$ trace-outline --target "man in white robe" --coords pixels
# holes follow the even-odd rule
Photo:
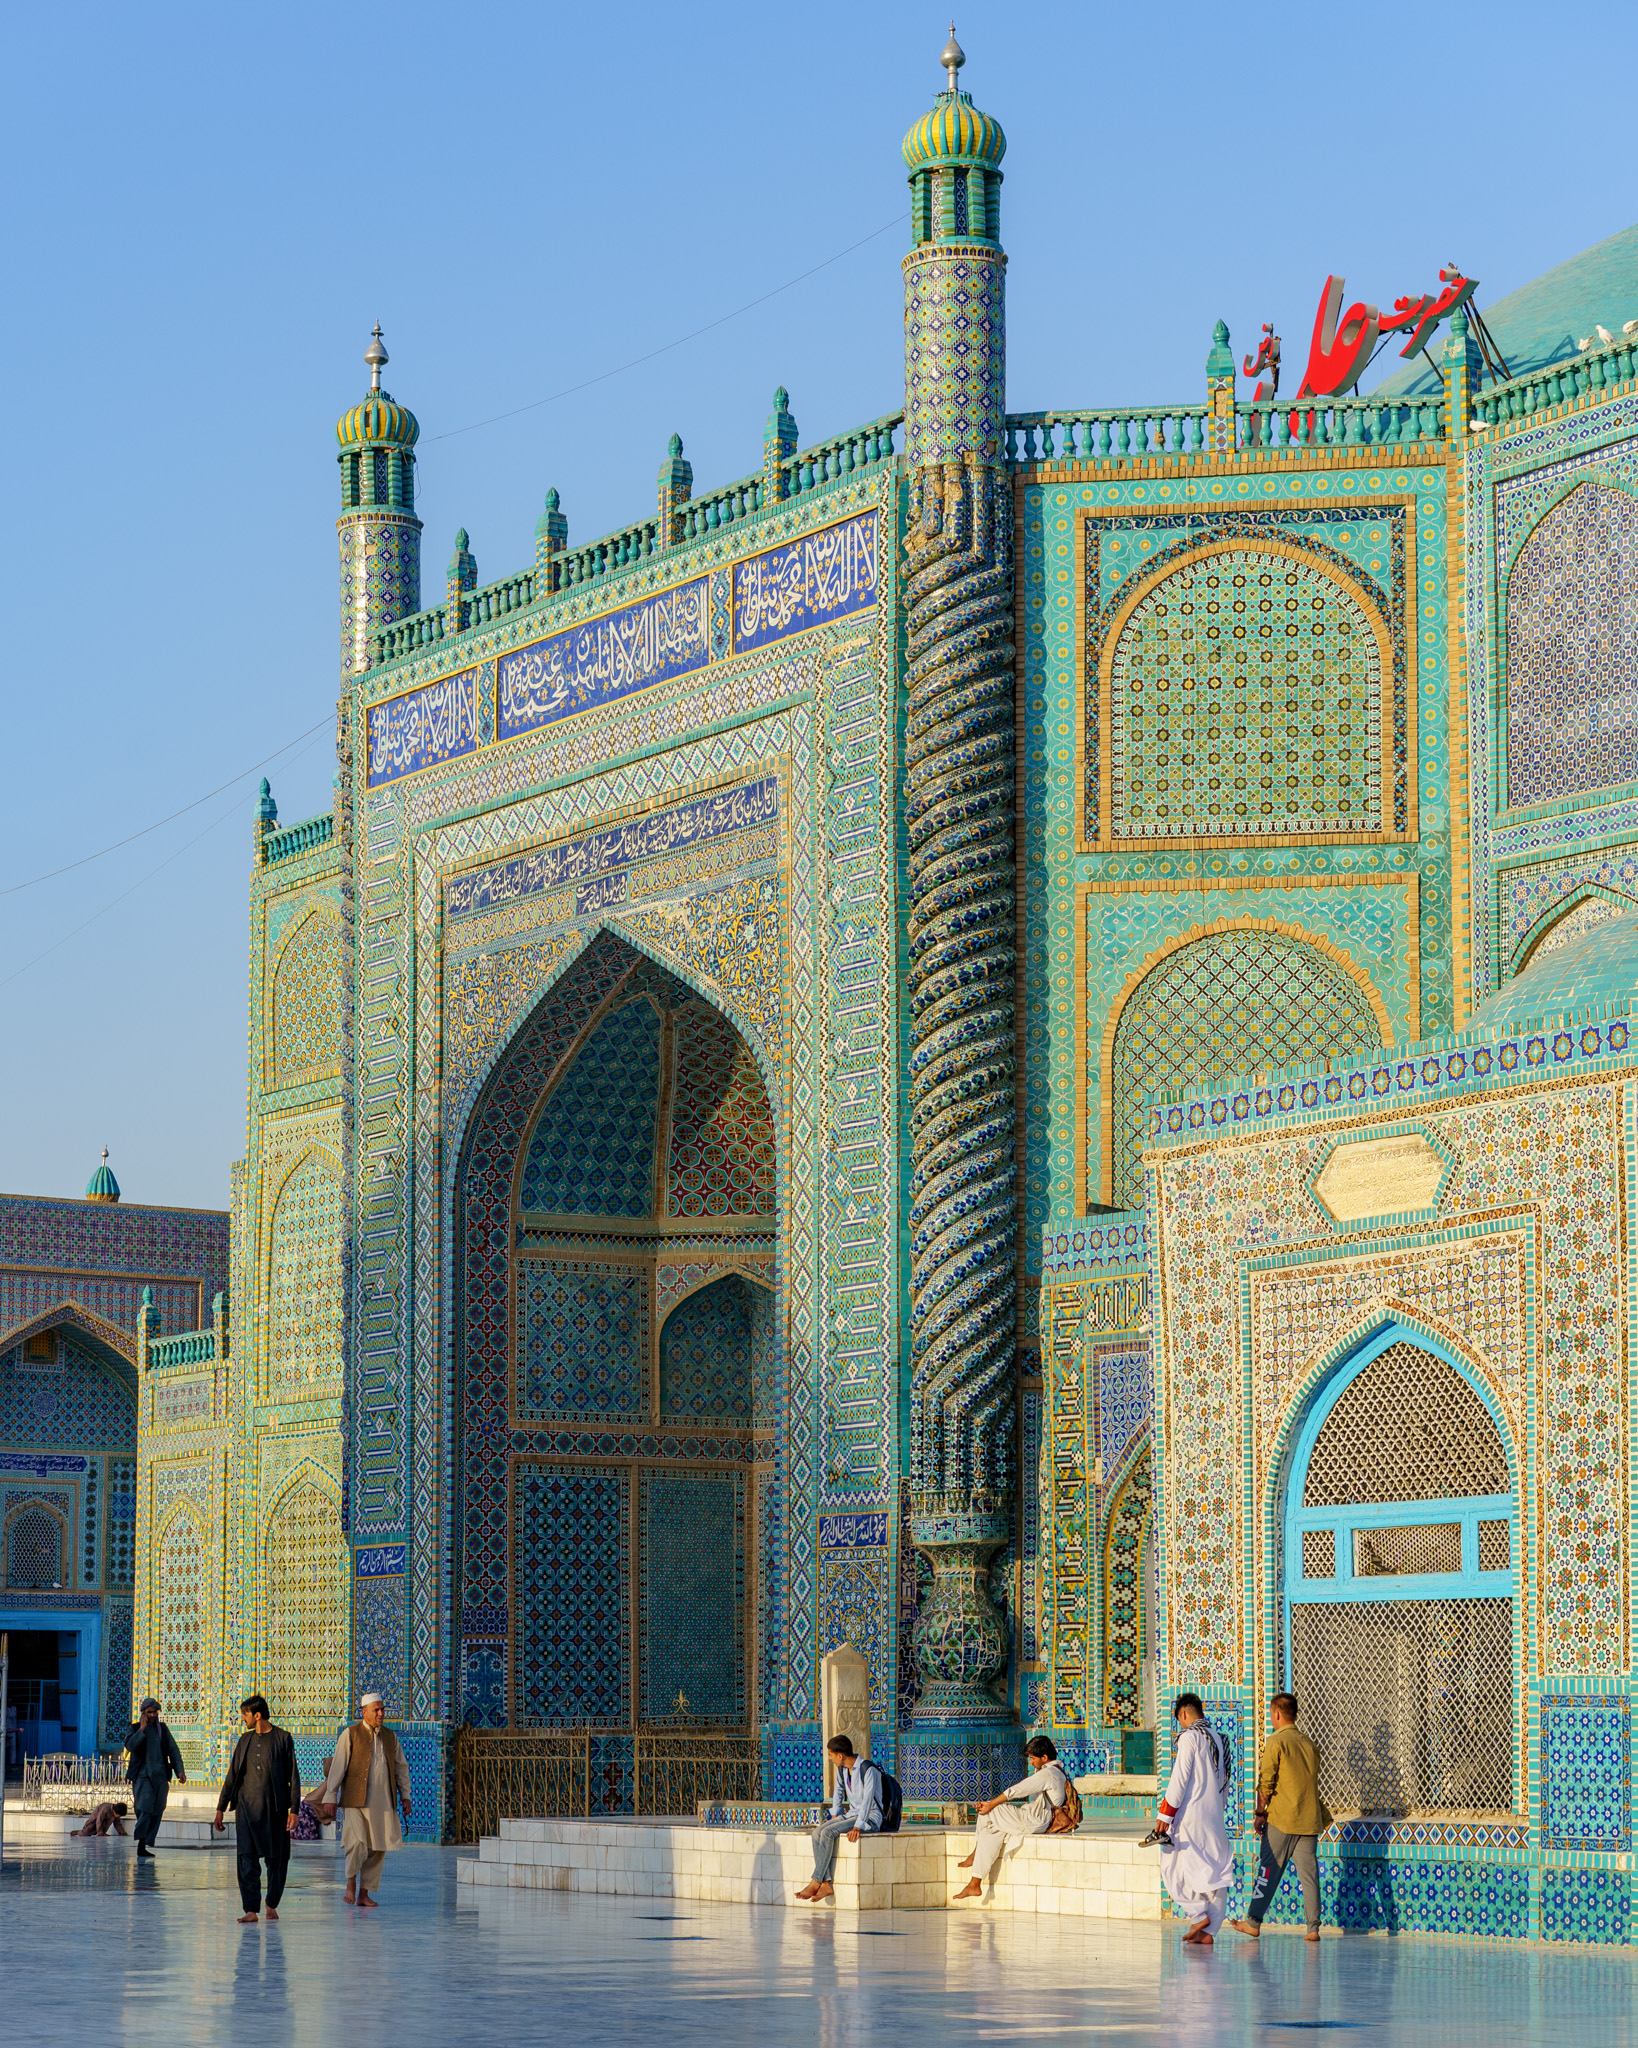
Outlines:
[[[1057,1760],[1055,1746],[1046,1737],[1036,1737],[1026,1746],[1026,1756],[1036,1767],[1032,1775],[1013,1785],[991,1800],[978,1802],[976,1848],[958,1867],[971,1870],[974,1876],[953,1897],[958,1902],[982,1895],[984,1880],[999,1861],[1009,1841],[1050,1831],[1054,1813],[1067,1802],[1067,1778]]]
[[[1234,1865],[1225,1825],[1225,1804],[1229,1783],[1229,1752],[1226,1738],[1207,1722],[1200,1697],[1188,1692],[1179,1696],[1173,1710],[1179,1732],[1169,1783],[1159,1809],[1162,1879],[1176,1906],[1190,1923],[1183,1938],[1189,1944],[1211,1946],[1223,1918]]]
[[[363,1694],[359,1721],[341,1735],[323,1787],[323,1819],[332,1821],[338,1803],[342,1810],[342,1837],[346,1869],[344,1902],[368,1909],[379,1905],[371,1891],[378,1888],[386,1853],[403,1845],[398,1806],[407,1818],[412,1811],[411,1783],[402,1748],[392,1730],[384,1726],[384,1702],[377,1692]]]

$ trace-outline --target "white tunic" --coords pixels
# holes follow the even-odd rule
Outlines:
[[[397,1746],[398,1770],[396,1783],[388,1770],[386,1745],[378,1737],[372,1740],[364,1804],[358,1809],[343,1809],[343,1839],[350,1830],[362,1832],[370,1852],[396,1850],[404,1841],[397,1808],[400,1800],[411,1797],[410,1781],[401,1745]],[[353,1731],[351,1727],[341,1734],[324,1787],[324,1799],[336,1803],[343,1792],[350,1759]]]
[[[1225,1737],[1198,1721],[1180,1733],[1162,1810],[1169,1810],[1172,1848],[1161,1853],[1162,1879],[1175,1902],[1185,1910],[1193,1910],[1201,1900],[1227,1888],[1233,1877],[1233,1858],[1225,1829],[1224,1802],[1228,1786],[1228,1757]]]

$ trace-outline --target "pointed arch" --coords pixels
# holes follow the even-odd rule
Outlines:
[[[1638,910],[1638,900],[1602,885],[1588,882],[1576,888],[1545,912],[1514,947],[1509,974],[1516,977],[1535,961],[1610,918]]]
[[[206,1539],[203,1521],[190,1500],[178,1500],[162,1522],[154,1547],[156,1574],[157,1693],[168,1720],[184,1726],[200,1726],[207,1716],[202,1634],[205,1600]]]
[[[348,1717],[350,1551],[342,1525],[340,1494],[332,1475],[312,1458],[301,1458],[286,1477],[266,1513],[260,1549],[265,1624],[259,1637],[258,1683],[280,1724],[311,1733],[333,1733]]]
[[[1154,1478],[1151,1440],[1145,1435],[1128,1457],[1110,1492],[1102,1545],[1104,1600],[1103,1624],[1104,1720],[1110,1726],[1137,1728],[1142,1725],[1142,1653],[1145,1636],[1154,1630],[1154,1618],[1143,1613],[1143,1561],[1145,1540],[1151,1535],[1154,1505]]]

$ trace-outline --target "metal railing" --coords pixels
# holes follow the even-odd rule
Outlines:
[[[495,1731],[462,1727],[455,1737],[455,1816],[457,1840],[470,1843],[497,1832],[501,1818],[585,1817],[589,1812],[591,1733],[587,1730],[549,1730]]]
[[[592,1743],[631,1745],[633,1809],[637,1815],[693,1815],[702,1802],[743,1803],[760,1798],[761,1745],[758,1736],[711,1729],[644,1731],[631,1735],[584,1729],[489,1730],[462,1727],[455,1736],[455,1819],[457,1839],[471,1842],[496,1833],[501,1819],[586,1818],[591,1812]]]
[[[634,1808],[639,1815],[682,1815],[695,1813],[701,1802],[747,1802],[760,1798],[761,1745],[758,1737],[702,1730],[696,1733],[637,1734],[634,1747]]]
[[[70,1753],[49,1753],[24,1759],[21,1798],[25,1803],[40,1804],[44,1802],[47,1791],[95,1790],[99,1793],[125,1784],[123,1752],[113,1752],[86,1757]]]

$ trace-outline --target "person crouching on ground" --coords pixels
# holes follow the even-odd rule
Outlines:
[[[1225,1827],[1224,1806],[1229,1784],[1230,1760],[1226,1740],[1206,1719],[1199,1695],[1187,1692],[1179,1695],[1172,1710],[1179,1730],[1170,1780],[1159,1810],[1159,1830],[1170,1842],[1161,1855],[1162,1880],[1176,1905],[1191,1923],[1182,1938],[1188,1944],[1212,1946],[1223,1917],[1234,1865]]]
[[[267,1865],[267,1921],[276,1922],[286,1879],[300,1796],[299,1776],[292,1736],[272,1723],[266,1698],[258,1694],[247,1697],[240,1706],[244,1732],[238,1741],[220,1792],[212,1825],[217,1832],[224,1831],[224,1812],[235,1809],[237,1870],[242,1905],[241,1924],[256,1922],[262,1897],[261,1862]]]
[[[124,1837],[123,1819],[128,1811],[127,1802],[101,1802],[91,1810],[80,1829],[72,1831],[71,1838],[102,1837],[111,1833]]]
[[[814,1833],[814,1868],[812,1880],[797,1892],[797,1898],[810,1901],[833,1897],[831,1878],[841,1837],[856,1843],[862,1835],[879,1831],[882,1813],[880,1768],[868,1759],[859,1759],[848,1736],[838,1734],[829,1740],[826,1748],[837,1765],[831,1815]]]
[[[384,1722],[384,1703],[379,1693],[367,1692],[361,1698],[360,1721],[343,1732],[331,1762],[324,1788],[323,1820],[332,1821],[338,1803],[342,1809],[342,1838],[347,1878],[343,1902],[373,1909],[379,1904],[370,1891],[378,1887],[386,1853],[403,1845],[397,1805],[408,1819],[412,1811],[411,1782],[400,1742]]]
[[[1230,1923],[1237,1931],[1256,1938],[1289,1861],[1295,1861],[1303,1899],[1307,1941],[1319,1942],[1321,1916],[1316,1839],[1330,1827],[1332,1817],[1318,1791],[1319,1759],[1313,1742],[1295,1726],[1298,1702],[1292,1693],[1282,1691],[1270,1700],[1271,1731],[1259,1757],[1256,1817],[1261,1843],[1258,1873],[1246,1916]]]
[[[1008,1788],[996,1798],[977,1803],[978,1825],[975,1849],[958,1867],[973,1870],[972,1879],[954,1897],[957,1902],[981,1895],[984,1881],[1001,1857],[1008,1841],[1049,1832],[1053,1815],[1067,1800],[1067,1778],[1056,1760],[1056,1748],[1048,1738],[1038,1735],[1027,1744],[1025,1754],[1037,1765],[1032,1775]],[[1028,1801],[1022,1806],[1013,1801]]]

